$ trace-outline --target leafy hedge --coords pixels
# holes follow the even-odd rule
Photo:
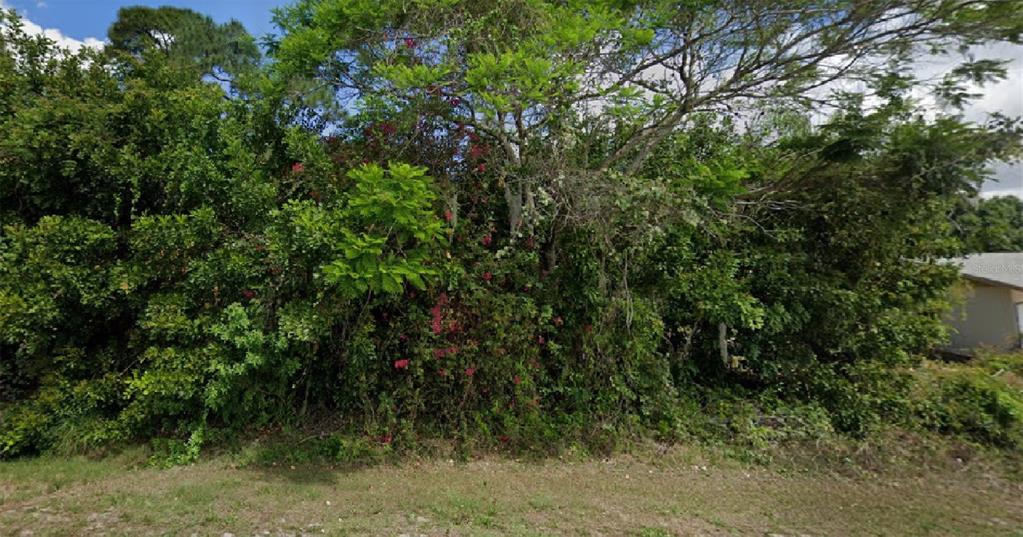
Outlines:
[[[793,435],[835,430],[859,434],[885,421],[918,412],[942,429],[1001,445],[1018,443],[1019,401],[977,378],[955,378],[923,407],[912,406],[907,370],[946,335],[942,319],[956,271],[937,262],[960,248],[945,215],[984,180],[987,162],[1016,152],[1019,132],[1013,120],[980,127],[949,115],[925,121],[896,87],[879,108],[851,99],[823,126],[777,111],[751,130],[712,115],[698,115],[651,146],[642,167],[617,166],[596,174],[580,165],[611,151],[616,133],[589,133],[587,144],[539,145],[542,166],[508,157],[501,137],[460,118],[461,102],[437,89],[414,90],[439,73],[398,63],[364,73],[414,93],[408,100],[367,90],[358,103],[338,111],[308,79],[288,75],[315,34],[292,26],[312,23],[290,11],[290,38],[271,46],[279,62],[263,71],[244,58],[223,61],[230,73],[189,51],[110,46],[101,51],[60,52],[44,38],[27,36],[11,12],[0,23],[0,456],[85,449],[148,439],[169,447],[174,462],[192,461],[208,438],[308,423],[361,438],[329,448],[340,453],[367,451],[366,444],[409,445],[429,435],[485,444],[547,449],[576,440],[611,444],[632,433],[673,439],[706,430],[743,431],[762,439],[777,439],[760,407],[792,408]],[[469,87],[481,91],[486,73],[532,87],[516,100],[572,90],[562,71],[527,56],[476,57]],[[419,53],[412,37],[390,52],[403,62]],[[652,35],[629,32],[627,48],[643,46]],[[130,34],[142,10],[118,28]]]

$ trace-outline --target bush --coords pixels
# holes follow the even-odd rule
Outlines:
[[[974,361],[964,364],[928,363],[917,372],[917,383],[913,406],[918,424],[932,430],[960,436],[975,442],[1016,450],[1023,448],[1023,353],[1007,354],[985,354]]]
[[[574,48],[597,34],[642,48],[654,32],[620,32],[616,25],[660,19],[535,1],[527,18],[497,21],[529,38],[519,51],[477,55],[475,39],[490,43],[489,22],[457,31],[471,50],[467,78],[428,57],[413,39],[353,53],[353,62],[384,55],[388,59],[351,71],[371,92],[340,108],[300,74],[324,58],[302,58],[329,43],[286,39],[269,47],[290,61],[261,72],[252,64],[248,48],[192,59],[187,35],[173,35],[174,54],[149,49],[60,52],[46,40],[26,35],[11,12],[0,19],[0,341],[0,455],[84,451],[130,441],[154,443],[159,463],[193,462],[210,439],[238,438],[264,427],[300,429],[320,420],[330,427],[318,449],[340,460],[410,446],[432,437],[455,439],[466,449],[482,446],[547,452],[577,442],[605,451],[634,436],[723,438],[751,446],[839,431],[858,435],[915,411],[940,430],[1006,446],[1018,443],[1019,398],[997,378],[955,372],[914,408],[905,371],[946,335],[942,319],[956,271],[936,261],[956,253],[957,241],[944,215],[982,182],[988,161],[1013,155],[1021,132],[1009,119],[978,127],[944,115],[930,122],[916,116],[900,85],[878,80],[883,103],[871,109],[852,96],[824,126],[776,113],[746,130],[702,112],[668,130],[642,123],[664,112],[656,99],[636,109],[632,90],[610,98],[614,129],[591,128],[585,109],[560,100],[578,89]],[[282,25],[303,35],[359,40],[361,35],[301,30],[347,10],[344,2],[305,2],[282,13]],[[220,59],[239,71],[224,85],[203,79]],[[659,135],[649,147],[623,145],[622,132]],[[592,166],[636,149],[636,166]],[[389,12],[375,10],[365,24],[392,32]],[[567,39],[554,64],[531,54]],[[457,2],[441,9],[477,20]]]

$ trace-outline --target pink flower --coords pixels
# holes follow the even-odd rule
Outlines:
[[[453,219],[453,214],[450,210],[446,209],[444,212],[444,218],[447,222],[451,222]]]
[[[432,308],[431,307],[431,312],[432,316],[431,325],[432,332],[439,335],[442,331],[442,319],[441,306],[439,303]]]
[[[480,173],[481,173],[485,172],[486,168],[486,165],[482,163],[476,167],[476,171]]]
[[[304,171],[304,167],[303,163],[299,162],[294,162],[291,168],[291,169],[293,173],[301,173]]]
[[[467,367],[464,372],[466,377],[470,377],[469,378],[473,377],[476,371],[476,367]]]
[[[446,354],[446,349],[440,348],[433,350],[433,354],[434,358],[438,358],[436,359],[443,358]]]
[[[487,271],[488,272],[484,272],[482,277],[484,281],[488,282],[488,283],[492,280],[492,276],[493,277],[491,272]]]
[[[409,365],[410,361],[409,359],[401,359],[394,361],[393,365],[397,369],[407,369]]]
[[[481,240],[482,245],[485,247],[489,247],[492,243],[492,237],[490,234],[486,234],[488,235],[483,236]]]
[[[449,375],[448,374],[447,370],[442,368],[438,370],[438,375],[442,377],[446,377]]]
[[[247,299],[251,299],[255,297],[256,293],[252,290],[251,289],[247,289],[242,292],[243,296]]]
[[[404,45],[408,48],[415,48],[416,44],[416,42],[414,38],[410,37],[405,37],[403,41],[404,41]]]
[[[521,378],[519,375],[515,375],[513,378],[513,382],[516,386],[517,385],[521,384]]]
[[[389,444],[391,443],[393,439],[392,435],[388,433],[389,434],[380,435],[382,436],[378,437],[378,441],[382,444]]]
[[[542,334],[537,337],[537,341],[539,345],[544,345],[545,343],[545,339]]]

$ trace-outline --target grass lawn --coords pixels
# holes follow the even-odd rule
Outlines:
[[[1023,535],[1023,484],[975,463],[909,472],[846,472],[777,465],[753,465],[678,449],[660,455],[652,451],[601,459],[529,462],[494,456],[461,463],[441,458],[362,467],[319,465],[239,465],[238,457],[222,456],[193,465],[168,469],[150,468],[125,455],[99,460],[48,457],[0,463],[0,535],[452,535],[852,535]]]

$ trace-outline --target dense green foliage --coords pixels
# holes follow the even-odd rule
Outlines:
[[[779,2],[777,7],[716,2],[500,2],[304,0],[277,13],[283,37],[268,44],[272,62],[262,69],[241,30],[180,9],[122,9],[105,50],[68,54],[23,33],[13,13],[0,24],[0,456],[158,438],[179,462],[192,459],[209,436],[309,423],[383,444],[410,444],[423,435],[540,449],[579,439],[608,445],[630,432],[671,438],[758,423],[797,408],[823,428],[861,434],[882,421],[915,416],[907,370],[942,339],[955,270],[938,262],[963,251],[958,230],[946,216],[975,193],[993,161],[1019,155],[1018,121],[998,116],[981,126],[950,112],[927,116],[909,96],[924,86],[907,71],[912,54],[1019,37],[1018,2],[982,2],[984,10],[950,2]],[[999,62],[970,61],[930,88],[949,104],[963,104],[966,84],[997,78],[1005,69]],[[888,75],[875,76],[876,65],[829,71],[851,49],[887,64]],[[839,75],[861,80],[872,95],[814,92]],[[825,99],[839,111],[815,123],[807,119]]]
[[[1000,196],[961,203],[954,214],[954,220],[965,250],[970,253],[989,252],[1023,252],[1023,201],[1014,196]]]
[[[1014,353],[1006,355],[982,355],[968,365],[928,364],[917,373],[921,380],[914,393],[914,410],[922,423],[941,432],[961,435],[981,443],[1018,449],[1023,443],[1023,355]]]
[[[217,24],[208,17],[189,10],[167,6],[156,8],[135,6],[120,8],[117,19],[107,31],[111,50],[120,51],[140,58],[147,54],[158,54],[184,68],[191,67],[206,75],[216,77],[237,75],[250,69],[257,64],[261,56],[255,42],[240,23],[233,20],[224,24]]]

